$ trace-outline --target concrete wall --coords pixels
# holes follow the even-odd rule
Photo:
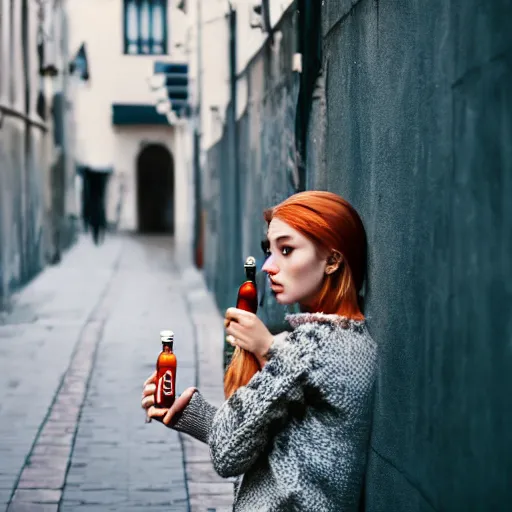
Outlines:
[[[367,299],[369,327],[381,350],[371,455],[366,494],[368,511],[504,510],[512,498],[511,437],[507,426],[512,420],[509,393],[512,386],[510,339],[512,334],[510,319],[512,298],[512,34],[508,28],[512,13],[511,1],[484,2],[476,0],[393,2],[326,0],[323,11],[324,67],[326,74],[326,175],[315,178],[325,187],[346,197],[362,214],[369,237],[369,291]]]
[[[39,61],[37,53],[39,14],[37,4],[33,2],[12,2],[0,0],[0,105],[10,110],[3,118],[0,128],[0,306],[8,307],[12,291],[30,279],[49,261],[58,261],[63,250],[74,240],[74,206],[73,181],[70,177],[72,147],[67,137],[71,113],[66,89],[67,75],[62,73],[62,63],[67,61],[67,20],[65,9],[49,7],[44,14],[44,29],[52,45],[52,51],[46,51],[47,60],[41,65],[54,64],[59,71],[57,77],[43,80],[39,75]],[[46,101],[44,112],[38,108],[38,97],[41,92]],[[25,118],[12,116],[12,112]]]
[[[250,255],[255,256],[260,266],[263,262],[263,255],[260,244],[266,233],[263,217],[263,210],[281,201],[293,192],[296,179],[294,135],[295,112],[298,90],[298,75],[290,73],[294,47],[295,16],[291,8],[276,27],[283,35],[273,49],[268,41],[253,57],[241,73],[238,82],[240,97],[238,108],[242,113],[235,126],[226,121],[223,137],[207,153],[203,194],[205,229],[205,273],[208,284],[216,294],[217,301],[222,310],[235,303],[237,290],[243,276],[243,260]],[[229,130],[236,130],[237,142],[238,173],[240,177],[239,190],[233,188],[227,169],[230,164]],[[265,307],[259,312],[268,324],[275,325],[282,324],[284,309],[273,300],[271,293],[265,295]],[[238,239],[229,229],[231,215],[239,215],[242,223],[242,238]],[[234,260],[231,252],[226,249],[236,243],[241,247],[239,260]],[[232,194],[238,194],[241,209],[238,213],[232,210]],[[232,273],[232,267],[238,268],[239,272]]]

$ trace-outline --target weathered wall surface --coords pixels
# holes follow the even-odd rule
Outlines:
[[[47,16],[51,34],[44,46],[48,60],[43,62],[38,55],[38,26],[42,15],[37,4],[25,0],[8,5],[5,1],[0,7],[0,166],[0,309],[8,307],[12,292],[33,277],[48,262],[58,263],[62,253],[74,240],[76,227],[74,197],[74,160],[72,152],[71,107],[68,92],[67,18],[63,6],[49,6]],[[41,79],[40,70],[50,68],[49,63],[58,71],[56,78]],[[43,95],[43,80],[48,82]]]
[[[67,146],[55,146],[52,132],[43,132],[38,126],[26,127],[24,121],[6,117],[0,132],[0,304],[7,308],[11,293],[29,280],[49,262],[57,263],[60,259],[62,251],[72,244],[76,235],[76,220],[66,195],[70,195],[69,188],[73,189],[73,167],[66,166]],[[53,123],[49,123],[50,129]]]
[[[323,15],[327,116],[325,147],[328,172],[319,178],[311,168],[309,178],[346,197],[362,214],[368,233],[370,254],[367,311],[370,330],[381,349],[372,446],[366,493],[366,510],[371,512],[456,511],[504,510],[512,499],[512,439],[507,426],[512,422],[509,392],[512,387],[511,317],[512,291],[512,34],[508,26],[512,15],[512,1],[487,2],[476,0],[394,2],[325,0]]]
[[[260,244],[266,232],[263,216],[263,210],[279,202],[294,192],[294,184],[296,180],[294,134],[295,112],[298,90],[298,77],[289,71],[294,49],[293,42],[295,22],[294,12],[290,9],[277,26],[283,36],[278,48],[267,43],[250,62],[238,80],[244,83],[247,93],[245,108],[235,127],[227,123],[222,139],[208,151],[204,182],[205,256],[205,275],[221,309],[234,305],[236,301],[236,292],[243,276],[243,260],[250,255],[256,256],[259,267],[263,262],[263,255]],[[229,194],[234,192],[226,168],[230,165],[229,130],[236,129],[237,143],[238,171],[240,175],[240,213],[232,211]],[[271,324],[282,324],[283,311],[267,292],[264,306],[259,313]],[[238,240],[227,228],[230,215],[239,215],[242,223],[242,239]],[[242,257],[241,261],[232,261],[226,248],[233,244],[240,244]],[[235,265],[241,270],[236,279],[228,277],[234,274],[229,270]]]
[[[0,244],[1,250],[0,267],[1,285],[0,296],[3,302],[7,301],[10,291],[36,273],[43,266],[43,189],[43,181],[38,157],[41,153],[40,137],[37,129],[30,130],[26,135],[23,121],[4,118],[0,141]]]

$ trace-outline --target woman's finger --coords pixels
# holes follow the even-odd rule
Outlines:
[[[156,385],[154,384],[147,384],[143,389],[142,395],[143,397],[147,396],[152,395],[156,392]]]
[[[173,417],[178,413],[182,412],[187,406],[190,400],[193,395],[198,389],[191,387],[185,390],[175,401],[171,408],[168,410],[163,419],[163,423],[168,426],[171,422]]]
[[[178,400],[174,402],[173,406],[169,409],[167,411],[162,420],[165,425],[169,426],[170,422],[171,423],[172,419],[175,415],[177,413],[181,410],[177,404],[177,403],[179,399]]]
[[[239,341],[244,342],[246,341],[246,334],[247,334],[244,328],[236,323],[232,323],[226,330],[227,335],[232,335],[235,339]]]
[[[147,411],[147,416],[150,418],[154,418],[158,420],[160,420],[167,414],[168,410],[169,409],[163,408],[157,408],[153,406],[151,406]]]
[[[225,315],[225,319],[229,322],[229,321],[233,320],[237,321],[238,319],[237,310],[238,312],[237,308],[228,308],[226,311]]]
[[[243,323],[245,319],[246,320],[250,319],[253,315],[253,313],[241,309],[235,308],[227,308],[225,316],[226,320],[230,321],[234,321],[239,323]]]
[[[233,347],[238,347],[240,341],[235,338],[232,334],[228,334],[226,337],[226,341]]]
[[[226,333],[232,335],[236,337],[241,333],[243,332],[243,327],[236,322],[233,322],[229,324],[229,325],[226,329]]]
[[[154,405],[155,401],[154,394],[151,394],[151,395],[144,397],[141,402],[141,405],[143,409],[147,409],[152,406]]]
[[[231,345],[236,348],[241,348],[247,350],[249,346],[245,341],[232,335],[228,335],[225,340]]]
[[[156,380],[156,370],[155,370],[148,379],[144,382],[143,387],[144,387],[149,384],[154,383]]]

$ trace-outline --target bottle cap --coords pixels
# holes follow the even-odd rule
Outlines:
[[[164,330],[160,332],[161,343],[172,343],[174,340],[174,335],[173,331],[169,330]]]
[[[256,259],[252,256],[248,256],[246,260],[244,266],[245,267],[255,267],[256,263]]]

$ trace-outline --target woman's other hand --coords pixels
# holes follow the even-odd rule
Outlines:
[[[155,401],[154,395],[156,390],[156,370],[144,383],[143,388],[141,405],[144,410],[145,408],[148,419],[154,418],[159,421],[162,421],[165,425],[169,426],[176,414],[180,413],[185,409],[193,395],[198,390],[194,387],[189,387],[177,398],[171,408],[158,408],[154,407]]]
[[[255,314],[236,308],[230,308],[226,310],[225,321],[226,333],[232,337],[227,339],[231,343],[253,354],[258,360],[263,367],[265,361],[265,357],[273,342],[273,336],[261,320]]]

